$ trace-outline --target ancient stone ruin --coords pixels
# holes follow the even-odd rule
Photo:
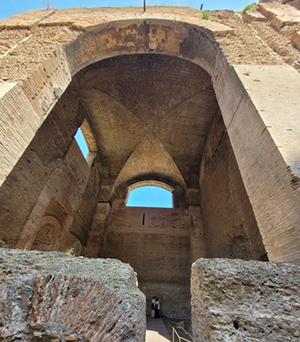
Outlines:
[[[145,297],[136,287],[136,277],[131,267],[116,260],[78,258],[70,257],[63,253],[52,253],[9,251],[2,249],[0,253],[1,294],[0,301],[1,318],[0,325],[0,338],[4,341],[98,341],[143,341],[145,334]]]
[[[145,313],[149,314],[151,297],[156,294],[162,301],[162,315],[173,319],[192,320],[195,341],[293,341],[299,338],[300,182],[300,2],[295,1],[262,1],[243,13],[224,11],[209,12],[209,20],[201,11],[185,7],[112,8],[31,11],[0,21],[0,228],[1,261],[0,332],[2,339],[69,341],[143,341],[145,336]],[[173,193],[172,209],[127,207],[127,199],[134,190],[147,185],[160,187]],[[80,127],[90,151],[85,158],[74,136]],[[102,297],[108,306],[98,305]]]

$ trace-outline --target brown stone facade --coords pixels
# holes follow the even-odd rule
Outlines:
[[[300,56],[298,40],[300,20],[296,3],[269,2],[262,3],[244,15],[227,11],[210,12],[210,20],[204,20],[202,12],[188,8],[150,7],[143,13],[140,8],[51,10],[29,12],[0,22],[0,243],[2,247],[30,250],[72,252],[79,257],[118,259],[134,267],[141,290],[146,294],[147,309],[152,295],[160,296],[164,315],[174,318],[190,318],[190,265],[199,258],[222,258],[295,263],[300,263],[300,212],[299,183],[300,175],[299,66]],[[130,190],[146,184],[162,184],[173,193],[173,209],[129,208],[126,203]],[[83,156],[73,136],[81,126],[89,148],[88,158]],[[48,275],[38,274],[34,281],[46,284]]]

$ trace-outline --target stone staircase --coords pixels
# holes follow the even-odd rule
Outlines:
[[[298,65],[296,61],[300,61],[300,9],[300,1],[291,1],[293,2],[280,3],[282,2],[260,3],[257,9],[253,11],[247,11],[243,16],[244,21],[253,27],[253,28],[261,39],[276,53],[284,60],[284,62],[294,67],[300,73],[300,65]],[[293,7],[289,3],[294,4]]]

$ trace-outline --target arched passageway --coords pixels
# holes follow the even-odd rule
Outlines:
[[[62,230],[58,244],[60,251],[72,247],[78,255],[116,257],[135,266],[140,277],[140,284],[148,296],[164,294],[174,288],[179,290],[164,298],[169,315],[177,315],[174,298],[181,298],[182,316],[189,316],[189,276],[191,262],[200,257],[225,257],[249,259],[264,259],[266,252],[272,261],[299,261],[298,232],[293,234],[298,217],[298,195],[290,185],[291,176],[286,170],[286,165],[252,100],[248,95],[243,84],[247,68],[243,66],[233,68],[225,58],[214,36],[228,33],[231,28],[201,21],[191,15],[188,19],[161,16],[153,12],[147,19],[125,11],[124,18],[106,19],[99,25],[85,24],[85,32],[77,33],[65,46],[56,48],[54,55],[42,63],[42,67],[21,86],[11,85],[2,97],[3,105],[9,96],[16,96],[16,104],[28,104],[28,121],[32,120],[28,141],[11,157],[3,174],[1,219],[4,227],[1,238],[14,246],[31,248],[41,222],[45,216],[53,216],[58,220]],[[145,180],[162,181],[174,188],[174,207],[168,214],[160,211],[150,213],[149,225],[144,228],[137,209],[126,208],[125,204],[128,187],[136,182]],[[90,166],[82,156],[73,138],[85,118],[88,122],[97,147],[97,154]],[[69,26],[69,21],[58,13],[46,19],[44,30],[51,23]],[[294,216],[286,217],[279,211],[283,204]],[[281,197],[275,196],[279,188]]]

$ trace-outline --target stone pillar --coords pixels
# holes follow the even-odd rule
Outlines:
[[[49,203],[51,198],[46,191],[42,191],[37,201],[37,203],[30,214],[30,215],[23,227],[16,247],[20,249],[30,250],[33,244],[39,229],[40,229],[40,223],[43,217],[45,210]]]
[[[191,261],[193,262],[197,260],[199,258],[205,258],[206,256],[206,252],[205,243],[203,235],[203,225],[200,208],[199,206],[190,206],[189,209],[191,220],[191,233],[190,237],[191,253]]]
[[[107,220],[110,212],[111,206],[110,208],[110,203],[106,202],[102,202],[97,204],[97,206],[92,225],[90,230],[89,230],[86,250],[84,256],[97,258],[102,253],[106,237],[107,231]]]
[[[287,65],[259,66],[250,66],[240,65],[226,69],[221,59],[214,75],[214,87],[224,122],[248,197],[252,207],[268,257],[270,261],[300,263],[300,234],[299,230],[300,212],[300,196],[298,186],[300,175],[300,146],[299,142],[300,130],[300,120],[299,116],[300,104],[299,100],[300,92],[299,83],[300,79],[299,75],[294,69]]]

